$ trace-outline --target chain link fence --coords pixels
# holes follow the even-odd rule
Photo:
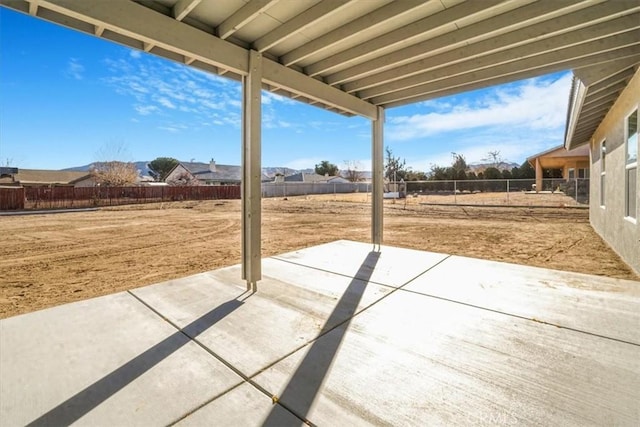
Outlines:
[[[534,179],[463,180],[441,181],[410,181],[399,184],[406,186],[406,193],[408,198],[417,199],[418,203],[431,204],[479,205],[537,206],[589,206],[589,179],[577,178],[569,179],[555,178],[553,179],[543,179],[538,185]]]

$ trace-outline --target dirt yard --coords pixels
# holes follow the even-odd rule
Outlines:
[[[112,293],[239,263],[240,259],[240,201],[207,201],[125,206],[85,212],[0,217],[0,232],[3,237],[3,247],[0,262],[0,318],[7,317],[69,302]],[[542,209],[512,208],[424,206],[409,198],[406,205],[403,201],[385,201],[385,243],[389,245],[628,279],[639,279],[594,232],[588,223],[588,211],[580,209],[546,208]],[[368,241],[370,237],[370,208],[364,194],[337,202],[331,197],[303,197],[284,199],[267,199],[263,201],[263,255],[268,256],[340,239]]]

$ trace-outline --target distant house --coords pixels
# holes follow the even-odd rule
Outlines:
[[[536,187],[540,191],[543,187],[543,169],[557,169],[562,171],[562,176],[564,179],[585,178],[589,178],[590,161],[589,156],[589,146],[582,146],[569,150],[565,149],[564,144],[537,154],[528,158],[527,160],[531,166],[535,169]]]
[[[240,166],[232,165],[219,165],[212,159],[209,163],[191,162],[181,162],[176,165],[166,177],[165,182],[171,185],[240,185],[242,178],[242,170]],[[263,174],[262,181],[267,181],[271,179]]]
[[[0,185],[29,187],[52,186],[92,187],[96,185],[95,181],[89,172],[71,171],[42,170],[11,168],[4,167],[0,169]]]
[[[319,183],[345,183],[349,182],[349,181],[339,176],[335,176],[321,175],[314,173],[299,172],[298,173],[283,177],[280,181],[289,182]]]

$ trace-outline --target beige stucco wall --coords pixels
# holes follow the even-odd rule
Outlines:
[[[640,71],[637,71],[630,82],[597,129],[590,143],[591,153],[590,218],[593,229],[640,275],[640,213],[636,212],[636,222],[625,218],[625,162],[626,158],[625,135],[625,121],[628,115],[640,106]],[[600,180],[602,168],[600,150],[600,143],[606,139],[605,184],[605,207],[600,206],[601,195]],[[636,196],[636,206],[640,208],[640,192]],[[636,180],[640,184],[640,176]]]

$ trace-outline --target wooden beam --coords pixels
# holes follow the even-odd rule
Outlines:
[[[41,0],[40,5],[59,14],[90,24],[92,34],[95,26],[100,26],[127,37],[157,46],[169,52],[180,55],[180,62],[186,56],[213,67],[230,71],[233,74],[242,76],[248,74],[248,51],[241,47],[154,11],[144,6],[129,0],[114,0],[93,2],[72,0]],[[322,103],[350,113],[370,118],[375,117],[376,108],[371,104],[294,70],[285,67],[277,62],[263,58],[263,75],[269,77],[269,83],[281,87],[285,87],[288,91],[306,96]]]
[[[327,77],[326,81],[330,84],[340,83],[361,75],[369,75],[343,85],[343,89],[348,92],[359,91],[424,72],[428,70],[465,61],[475,61],[484,56],[486,62],[507,55],[515,59],[526,56],[528,50],[554,50],[572,43],[578,43],[597,38],[616,33],[638,26],[640,19],[638,13],[605,22],[601,22],[606,14],[613,15],[623,12],[624,3],[615,4],[601,4],[552,19],[538,25],[529,26],[441,53],[433,54],[450,39],[459,40],[460,36],[456,36],[457,31],[464,32],[466,28],[399,50]],[[405,64],[376,74],[376,70],[387,68],[399,63],[404,59]],[[587,27],[587,23],[600,21],[601,23]],[[411,62],[407,63],[407,58],[412,58]],[[593,33],[588,32],[592,27]]]
[[[323,0],[286,22],[278,26],[272,31],[261,37],[253,43],[253,48],[258,51],[263,52],[283,41],[291,37],[320,20],[328,18],[348,5],[351,1],[339,0]]]
[[[383,108],[378,107],[377,112],[377,116],[372,122],[372,230],[372,244],[379,246],[383,244],[384,189],[384,158],[383,154],[384,144],[383,140],[384,130],[384,121],[385,113]]]
[[[277,0],[252,0],[239,9],[224,21],[217,26],[216,33],[221,39],[225,39],[254,19],[259,15],[279,1]]]
[[[280,58],[280,62],[287,66],[294,64],[312,55],[327,49],[336,44],[356,35],[360,32],[369,29],[410,12],[414,11],[418,8],[430,3],[423,0],[403,0],[390,3],[340,27],[299,47],[284,55]]]
[[[445,49],[451,49],[464,43],[472,43],[468,36],[473,35],[479,36],[498,31],[503,32],[507,30],[502,27],[493,28],[477,24],[443,34],[401,49],[395,49],[391,52],[326,76],[325,81],[332,85],[340,84],[374,74],[383,70],[392,68],[396,65],[418,60],[435,54]],[[451,28],[452,24],[450,21],[458,19],[462,17],[467,18],[479,13],[485,13],[490,8],[503,4],[500,0],[466,3],[462,3],[435,15],[423,19],[425,27],[432,31],[442,28]],[[488,28],[488,31],[480,32],[481,28]]]
[[[629,32],[603,40],[599,40],[533,57],[511,62],[434,81],[427,79],[421,84],[376,97],[369,100],[376,105],[400,105],[418,100],[424,100],[425,95],[432,94],[427,99],[444,95],[440,93],[453,89],[455,93],[487,86],[493,84],[499,84],[511,81],[538,76],[547,73],[569,69],[578,66],[610,61],[622,57],[640,54],[640,40],[637,35]]]
[[[174,18],[178,21],[183,20],[202,0],[181,0],[176,3],[172,9],[172,14]]]
[[[95,26],[94,27],[94,35],[101,37],[104,32],[105,28],[106,27],[102,26],[97,25]]]
[[[382,50],[418,37],[424,37],[425,29],[432,28],[441,28],[443,24],[449,24],[468,15],[467,7],[471,7],[474,11],[474,5],[484,6],[484,2],[465,2],[385,34],[354,47],[343,51],[305,67],[305,73],[312,76],[325,73],[339,66],[352,65],[358,62],[360,57]],[[553,2],[542,2],[528,5],[507,13],[500,15],[501,19],[491,18],[466,27],[460,30],[451,33],[453,38],[445,39],[443,47],[456,43],[467,43],[471,38],[483,37],[492,32],[507,32],[514,24],[538,17],[542,14],[555,11],[559,7]],[[575,2],[580,0],[570,0]]]
[[[263,59],[263,79],[266,83],[271,84],[314,100],[326,105],[358,115],[374,119],[377,115],[377,110],[375,106],[360,99],[341,91],[318,80],[309,77],[273,61]]]
[[[370,101],[376,105],[381,105],[386,108],[390,108],[433,99],[511,82],[523,79],[531,78],[554,72],[604,63],[622,58],[640,54],[640,46],[636,45],[593,55],[589,55],[581,58],[560,62],[553,64],[539,66],[506,74],[499,73],[494,75],[491,68],[472,73],[472,75],[455,76],[444,85],[415,88],[413,94],[404,98],[386,102],[375,103],[382,100],[374,98]]]
[[[638,64],[640,64],[640,56],[634,57],[625,58],[607,63],[586,67],[579,68],[574,70],[574,75],[583,82],[587,86],[594,84],[618,72],[622,71]]]
[[[261,77],[262,65],[262,55],[255,51],[250,51],[248,60],[249,64],[249,74],[243,78],[243,112],[242,121],[243,125],[242,142],[242,277],[247,283],[247,290],[257,292],[257,283],[261,278],[261,137],[261,97],[262,81]]]
[[[388,72],[374,76],[375,86],[358,92],[359,96],[366,99],[418,85],[428,81],[432,81],[508,63],[525,64],[524,59],[529,58],[535,62],[539,58],[546,62],[551,63],[568,58],[572,58],[599,51],[606,51],[621,45],[633,44],[634,39],[640,41],[640,30],[633,30],[640,27],[640,13],[623,17],[525,44],[483,55],[486,47],[473,45],[439,55],[399,67],[392,71],[403,77],[388,82]],[[362,82],[354,82],[354,85],[345,85],[345,89],[349,86],[363,86]],[[430,69],[441,64],[448,65]]]

